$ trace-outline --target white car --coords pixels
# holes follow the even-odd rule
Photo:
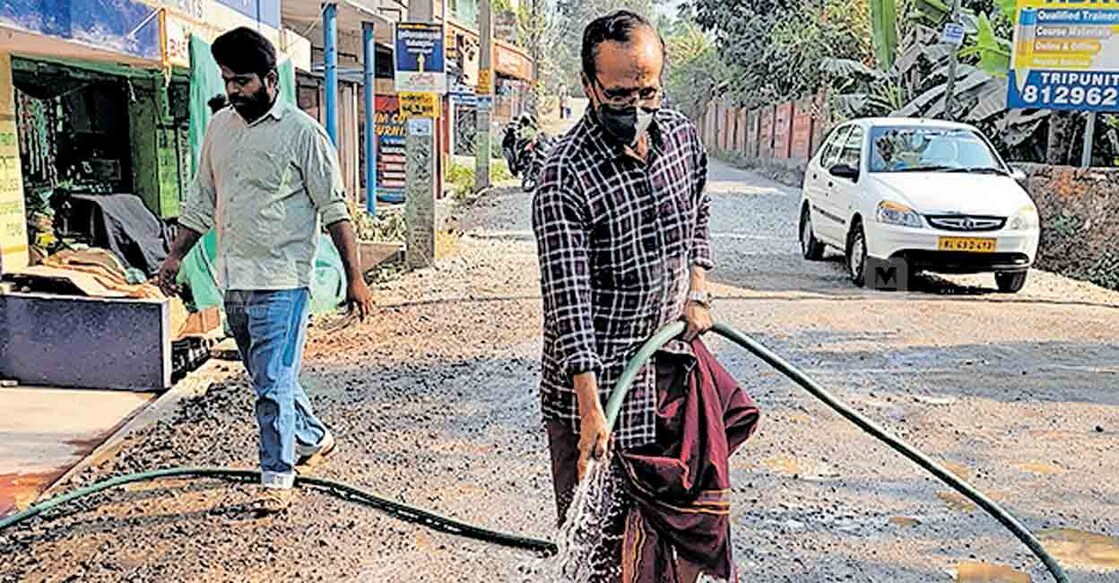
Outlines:
[[[1012,293],[1021,289],[1036,255],[1039,238],[1039,218],[1035,204],[1020,184],[1025,174],[1007,166],[985,137],[972,126],[935,120],[904,118],[857,119],[837,126],[807,166],[800,206],[800,242],[804,258],[820,260],[827,245],[843,251],[851,280],[861,287],[874,275],[867,265],[904,264],[909,275],[922,271],[949,273],[993,272],[998,290]]]

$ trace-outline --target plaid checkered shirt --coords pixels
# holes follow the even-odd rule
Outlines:
[[[693,124],[679,112],[660,110],[649,130],[649,155],[644,163],[610,141],[589,112],[555,147],[544,166],[532,207],[533,223],[541,269],[544,315],[541,396],[544,419],[570,422],[573,431],[578,432],[579,417],[572,376],[593,370],[604,404],[630,357],[658,328],[681,317],[688,292],[691,266],[713,268],[708,232],[709,198],[705,191],[708,158]],[[617,446],[626,450],[654,440],[656,395],[652,366],[646,366],[638,375],[624,403],[614,434]]]

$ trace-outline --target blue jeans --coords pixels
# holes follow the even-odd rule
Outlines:
[[[328,431],[314,415],[308,397],[298,381],[307,324],[309,292],[306,288],[290,290],[227,291],[225,295],[227,321],[236,341],[257,396],[255,409],[259,430],[259,456],[263,484],[270,487],[291,488],[295,477],[296,443],[306,447],[319,446]]]

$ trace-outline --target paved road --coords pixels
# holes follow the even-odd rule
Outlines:
[[[1119,344],[1119,294],[1043,273],[1033,273],[1025,291],[1015,296],[996,294],[987,278],[927,279],[919,292],[889,293],[858,290],[847,283],[836,260],[809,264],[798,257],[795,235],[796,192],[717,164],[711,180],[720,319],[756,336],[814,374],[845,400],[950,466],[1039,530],[1080,581],[1114,581],[1119,575],[1119,546],[1103,534],[1119,532]],[[551,494],[535,392],[540,322],[536,267],[525,194],[507,191],[478,202],[458,221],[465,234],[454,257],[379,287],[382,309],[367,323],[337,332],[313,331],[303,378],[316,407],[341,438],[340,454],[319,472],[467,520],[538,536],[554,536]],[[715,341],[719,355],[762,405],[764,417],[758,433],[734,458],[734,550],[745,581],[945,581],[1016,569],[1044,581],[1035,560],[994,522],[737,349]],[[252,489],[200,483],[145,488],[108,495],[105,507],[70,512],[0,537],[0,580],[202,580],[540,581],[543,564],[530,556],[420,529],[318,494],[305,494],[287,517],[252,521],[241,510]],[[214,388],[127,442],[121,453],[81,479],[168,465],[197,464],[251,465],[255,456],[250,396],[237,367],[213,371]]]

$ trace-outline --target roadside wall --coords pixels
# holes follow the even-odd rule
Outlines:
[[[1070,167],[1031,164],[1019,166],[1028,174],[1027,188],[1038,207],[1041,220],[1041,240],[1037,267],[1078,279],[1086,280],[1111,289],[1119,289],[1119,169],[1082,169]]]
[[[715,156],[736,161],[740,165],[765,168],[772,167],[782,171],[801,167],[817,150],[834,122],[828,110],[826,96],[821,93],[794,100],[750,109],[734,106],[721,99],[712,100],[702,118],[695,121],[706,146]]]

